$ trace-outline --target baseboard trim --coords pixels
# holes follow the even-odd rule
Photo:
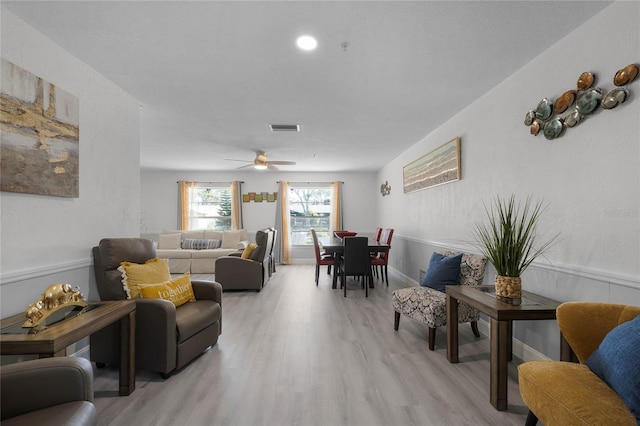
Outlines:
[[[76,357],[80,357],[88,359],[90,358],[90,347],[91,346],[87,345],[74,352],[70,354],[67,354],[67,356]]]
[[[528,361],[548,361],[552,359],[531,347],[516,339],[513,339],[512,344],[512,352],[513,356],[525,362]],[[480,319],[478,325],[478,329],[483,336],[490,338],[490,324],[487,320]]]

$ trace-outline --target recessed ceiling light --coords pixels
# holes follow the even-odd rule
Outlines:
[[[314,37],[307,35],[303,35],[298,38],[296,42],[297,46],[301,49],[307,51],[311,51],[316,49],[317,45],[317,41]]]

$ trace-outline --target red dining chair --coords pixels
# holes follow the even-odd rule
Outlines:
[[[378,227],[374,232],[373,237],[374,241],[379,242],[382,234],[383,229],[380,227]]]
[[[386,252],[382,252],[375,256],[371,258],[371,266],[378,278],[378,266],[380,266],[380,275],[382,276],[383,282],[386,281],[386,285],[389,286],[388,277],[388,273],[387,269],[391,243],[392,237],[394,232],[394,228],[388,228],[383,231],[381,236],[380,243],[385,244],[389,246],[389,248]]]
[[[316,285],[318,287],[320,266],[324,265],[328,266],[327,274],[331,274],[331,266],[334,265],[335,258],[331,255],[321,253],[320,244],[318,240],[317,235],[315,229],[311,229],[314,245],[316,261],[315,280]]]

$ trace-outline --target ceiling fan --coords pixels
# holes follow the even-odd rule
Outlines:
[[[252,164],[241,166],[236,169],[242,169],[252,167],[258,170],[262,170],[266,169],[273,170],[279,170],[275,165],[294,165],[297,163],[293,161],[269,161],[265,151],[256,151],[256,157],[253,161],[249,160],[225,159],[228,161],[235,161],[248,162]]]

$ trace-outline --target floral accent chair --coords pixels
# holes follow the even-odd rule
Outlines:
[[[427,325],[429,329],[429,349],[433,351],[435,346],[435,328],[446,325],[446,294],[429,287],[416,286],[393,291],[392,299],[394,311],[394,328],[397,332],[399,326],[400,316],[402,314]],[[487,260],[484,256],[464,253],[461,259],[459,281],[460,285],[481,285],[484,276]],[[479,317],[478,311],[463,303],[459,303],[458,312],[458,323],[470,322],[475,337],[480,337],[477,324]],[[451,256],[459,253],[449,251],[440,253],[446,256]]]

